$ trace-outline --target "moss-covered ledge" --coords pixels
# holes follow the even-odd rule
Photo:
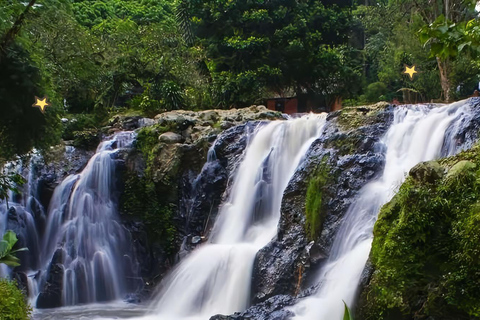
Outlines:
[[[420,164],[411,170],[410,175],[403,184],[395,197],[382,208],[374,229],[374,237],[370,259],[374,270],[371,278],[361,295],[358,308],[357,319],[478,319],[480,315],[480,203],[480,149],[478,145],[472,149],[439,161]]]

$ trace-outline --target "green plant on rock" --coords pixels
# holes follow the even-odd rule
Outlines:
[[[306,230],[310,240],[315,240],[321,231],[324,222],[325,214],[326,188],[330,181],[330,169],[326,162],[326,159],[323,159],[319,167],[314,175],[310,180],[307,188],[305,209],[306,219]]]
[[[31,306],[27,303],[26,299],[23,293],[17,286],[16,282],[1,278],[0,279],[0,318],[3,320],[29,320],[32,314],[32,310]]]
[[[9,229],[4,235],[2,240],[0,242],[0,263],[6,264],[8,266],[13,267],[20,266],[20,262],[19,258],[15,256],[16,253],[29,250],[26,248],[22,248],[13,250],[14,245],[16,244],[18,240],[15,233]]]

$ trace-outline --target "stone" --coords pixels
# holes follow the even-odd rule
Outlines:
[[[219,113],[214,110],[207,110],[209,111],[204,111],[200,113],[200,119],[207,121],[217,122],[219,118]]]
[[[294,314],[294,312],[284,309],[292,305],[296,302],[296,299],[288,295],[278,295],[273,297],[272,297],[266,301],[257,305],[251,307],[245,311],[236,313],[232,315],[216,315],[211,317],[210,320],[286,320],[291,319]]]
[[[43,287],[38,297],[36,307],[39,308],[56,308],[62,306],[62,299],[63,281],[64,271],[62,263],[63,259],[63,253],[62,249],[57,249],[52,259],[50,266],[48,270],[48,274],[45,285]]]
[[[464,176],[470,173],[475,172],[476,168],[475,164],[471,162],[466,160],[462,160],[453,165],[448,172],[445,178],[446,181],[449,182],[453,181],[457,179],[461,179],[463,175]]]
[[[202,240],[200,236],[196,236],[192,237],[191,243],[193,244],[197,244],[201,242]]]
[[[170,144],[178,143],[182,143],[184,140],[184,138],[179,134],[172,132],[168,132],[161,134],[159,137],[159,142]]]
[[[408,174],[412,177],[417,181],[423,183],[434,183],[436,180],[441,179],[444,175],[444,170],[437,161],[430,161],[426,162],[422,162],[413,167]]]

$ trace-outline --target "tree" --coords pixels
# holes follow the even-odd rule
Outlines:
[[[24,10],[16,19],[12,26],[7,30],[3,36],[0,41],[0,60],[1,60],[8,46],[12,43],[19,32],[21,27],[24,22],[26,16],[29,11],[33,6],[35,4],[36,0],[30,0],[30,1],[26,6]]]
[[[219,100],[224,100],[225,104],[234,104],[243,106],[259,98],[267,90],[283,95],[289,92],[294,92],[299,96],[307,94],[318,94],[330,96],[355,87],[358,74],[355,69],[351,51],[343,45],[347,44],[351,23],[349,8],[336,5],[325,5],[320,1],[298,1],[280,0],[264,2],[252,1],[208,1],[192,0],[190,4],[194,26],[201,46],[206,49],[206,54]]]
[[[421,16],[425,24],[418,32],[421,40],[425,45],[429,45],[431,56],[436,58],[439,71],[444,101],[451,101],[451,91],[452,85],[450,79],[450,75],[452,71],[452,61],[457,55],[467,44],[464,31],[467,21],[475,17],[476,0],[444,0],[426,1],[428,0],[414,1],[407,0],[403,3],[410,7]]]

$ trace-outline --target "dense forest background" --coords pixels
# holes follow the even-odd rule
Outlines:
[[[28,2],[0,0],[0,158],[5,161],[34,147],[43,148],[62,138],[71,139],[74,131],[98,128],[113,113],[154,115],[165,110],[242,107],[265,102],[265,98],[316,96],[319,108],[327,106],[342,97],[344,105],[358,105],[383,100],[404,102],[449,101],[470,96],[478,85],[480,68],[476,55],[480,49],[480,28],[474,0],[383,0],[379,1],[329,0],[170,0],[41,0]],[[33,105],[34,96],[48,95],[53,104],[42,117]],[[406,65],[415,64],[420,72],[412,80],[402,73]],[[68,126],[60,125],[62,119],[77,119]]]

